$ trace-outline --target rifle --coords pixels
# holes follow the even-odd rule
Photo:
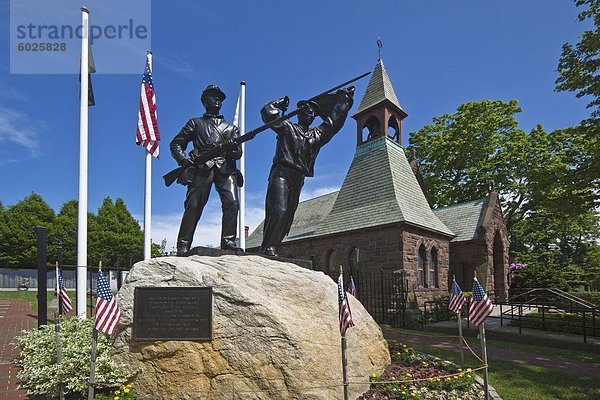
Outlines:
[[[289,113],[285,114],[276,119],[253,130],[237,138],[233,139],[236,144],[240,144],[252,139],[258,134],[296,115],[299,111],[299,109],[295,109]],[[201,165],[210,160],[224,153],[227,149],[227,143],[222,143],[212,148],[197,155],[194,159],[194,165]],[[321,97],[350,84],[369,75],[372,72],[367,72],[359,76],[336,86],[309,99],[306,101],[314,101]],[[180,166],[164,175],[163,178],[167,187],[171,185],[183,172],[188,167]]]

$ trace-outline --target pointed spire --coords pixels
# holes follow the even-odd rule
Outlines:
[[[400,105],[397,97],[382,60],[380,57],[377,63],[361,102],[355,115],[359,114],[364,111],[369,109],[385,101],[387,101],[402,117],[406,117],[406,114]]]

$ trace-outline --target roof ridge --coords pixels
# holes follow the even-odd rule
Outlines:
[[[469,200],[464,202],[456,203],[450,205],[437,207],[431,210],[435,211],[454,207],[464,205],[471,203],[474,203],[480,201],[484,201],[488,198],[486,197],[482,197],[484,198],[473,199],[475,200]]]

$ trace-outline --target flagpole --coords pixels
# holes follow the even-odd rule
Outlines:
[[[344,400],[349,400],[349,387],[347,369],[347,348],[346,337],[342,335],[341,339],[342,357],[343,378],[344,396]]]
[[[463,338],[462,325],[461,312],[457,313],[458,321],[459,340],[459,344],[460,360],[461,366],[464,366],[464,359]]]
[[[459,338],[459,344],[460,360],[461,366],[464,366],[464,355],[463,342],[462,321],[460,309],[457,313],[458,324]],[[453,282],[455,282],[455,275],[453,275]]]
[[[239,226],[240,236],[239,238],[240,248],[245,251],[246,247],[245,226],[245,189],[246,185],[244,184],[240,189],[240,205]],[[245,132],[245,96],[246,82],[241,80],[239,111],[239,132],[241,137]],[[246,179],[245,168],[245,142],[241,144],[242,154],[240,161],[240,169],[243,179]]]
[[[58,369],[60,370],[60,367],[62,363],[62,354],[60,332],[60,317],[62,313],[61,304],[61,297],[59,279],[59,263],[60,262],[56,261],[56,269],[55,273],[56,277],[56,283],[55,288],[58,301],[58,310],[54,312],[55,337]],[[59,399],[64,400],[64,385],[61,381],[59,384]]]
[[[348,374],[347,371],[347,344],[345,334],[343,334],[341,338],[342,363],[343,380],[344,396],[344,400],[349,400]],[[340,264],[340,272],[341,290],[344,290],[343,283],[343,268]],[[340,302],[339,307],[339,313],[341,316],[341,309],[342,305]]]
[[[90,375],[88,383],[88,400],[93,400],[94,398],[95,369],[97,346],[98,331],[96,327],[95,321],[94,320],[92,340],[91,354]],[[98,274],[102,274],[102,263],[100,260],[99,265]]]
[[[87,218],[88,200],[87,196],[88,192],[88,125],[89,53],[88,35],[89,29],[89,10],[81,6],[82,19],[81,63],[80,68],[80,134],[79,159],[79,186],[78,209],[77,276],[77,316],[82,319],[86,319],[87,259]]]
[[[152,162],[152,154],[145,148],[145,181],[144,204],[144,260],[147,260],[151,258],[151,184]],[[152,53],[149,49],[147,52],[147,58],[151,70],[152,68]]]
[[[484,382],[485,400],[489,400],[489,395],[488,372],[488,367],[487,354],[485,334],[484,322],[479,327],[480,336],[481,340],[482,353],[482,357],[484,365]]]

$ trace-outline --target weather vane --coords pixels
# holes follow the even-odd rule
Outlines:
[[[382,40],[378,37],[376,41],[376,42],[378,49],[378,54],[380,60],[381,58],[381,50],[383,46]]]

